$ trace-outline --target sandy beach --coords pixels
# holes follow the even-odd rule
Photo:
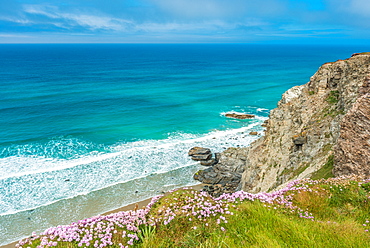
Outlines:
[[[102,215],[108,215],[110,214],[119,212],[132,210],[144,208],[149,204],[152,198],[149,198],[142,201],[137,201],[139,202],[134,203],[118,208],[114,210],[103,213]],[[203,188],[204,184],[198,184],[196,185],[187,187],[187,188],[191,188],[195,190],[200,190]],[[14,242],[3,246],[0,246],[0,248],[14,248],[15,246],[18,242]],[[182,187],[177,189],[175,190],[182,189]],[[163,195],[165,195],[169,194],[168,192]]]

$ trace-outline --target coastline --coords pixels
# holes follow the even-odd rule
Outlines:
[[[119,212],[127,211],[144,208],[151,202],[152,197],[141,201],[135,202],[125,206],[106,212],[105,212],[100,215],[107,215]],[[203,185],[202,183],[191,186],[177,188],[170,191],[175,191],[184,188],[191,188],[195,190],[200,190],[203,188],[204,184]],[[18,241],[16,241],[2,246],[0,246],[0,248],[14,248]],[[170,194],[169,192],[165,192],[164,195],[166,195]]]

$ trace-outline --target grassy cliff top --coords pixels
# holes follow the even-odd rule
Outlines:
[[[283,189],[270,193],[251,194],[241,191],[231,194],[225,194],[218,198],[213,198],[205,193],[189,189],[184,189],[172,192],[168,195],[155,197],[145,209],[117,213],[105,216],[99,216],[77,222],[67,226],[60,226],[48,229],[40,235],[33,233],[32,237],[20,242],[18,246],[25,247],[45,247],[49,246],[64,247],[204,247],[370,247],[369,223],[370,219],[370,180],[352,177],[341,177],[328,179],[314,180],[308,179],[292,182]]]

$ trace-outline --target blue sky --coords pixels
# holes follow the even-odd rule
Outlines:
[[[0,43],[179,43],[291,43],[340,44],[370,44],[370,0],[103,0],[0,0]]]

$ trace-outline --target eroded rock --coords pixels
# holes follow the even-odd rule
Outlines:
[[[211,159],[212,157],[212,153],[210,149],[208,148],[198,147],[194,147],[189,150],[188,155],[192,157],[190,158],[196,161],[206,161]]]
[[[344,117],[341,123],[340,135],[337,143],[335,147],[335,155],[334,157],[335,161],[334,174],[338,176],[354,174],[357,175],[361,175],[370,176],[370,92],[358,98],[352,108]]]

